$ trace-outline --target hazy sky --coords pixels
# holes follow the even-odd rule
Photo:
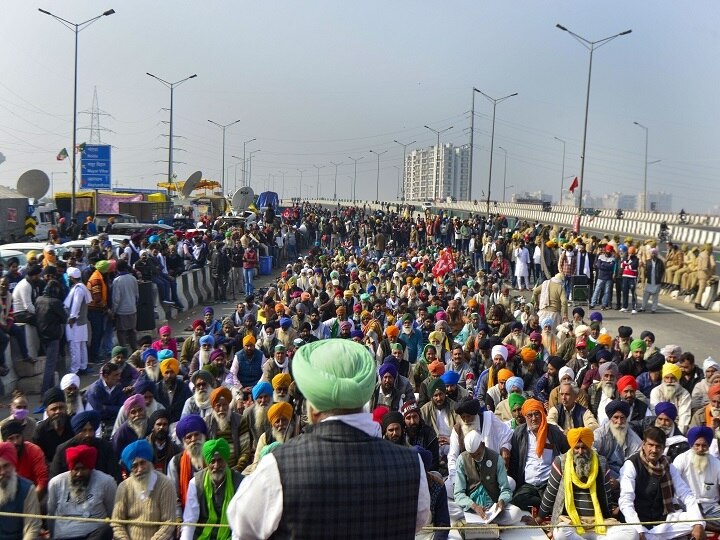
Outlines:
[[[206,121],[242,121],[226,131],[226,186],[232,189],[243,141],[258,138],[246,150],[262,150],[253,157],[253,189],[262,192],[273,174],[277,191],[282,192],[281,171],[285,170],[285,196],[297,196],[303,168],[303,194],[315,194],[319,164],[322,195],[332,196],[335,168],[330,162],[338,162],[338,196],[348,197],[353,168],[348,156],[359,157],[357,197],[374,198],[378,158],[368,150],[389,151],[380,158],[381,199],[394,198],[403,149],[393,139],[429,147],[437,139],[423,124],[439,129],[454,126],[441,140],[458,145],[468,142],[472,86],[496,97],[516,92],[520,94],[497,106],[495,145],[508,150],[507,184],[520,191],[543,189],[558,198],[563,145],[552,137],[567,140],[566,175],[579,174],[589,52],[568,34],[555,28],[556,22],[593,41],[631,28],[633,33],[616,39],[594,52],[585,180],[585,191],[637,193],[642,190],[645,134],[633,121],[649,127],[649,161],[663,160],[649,167],[649,191],[673,192],[675,209],[703,212],[720,203],[718,141],[720,72],[718,68],[720,5],[717,1],[364,1],[241,1],[3,0],[0,6],[0,151],[7,159],[0,166],[0,184],[14,187],[21,172],[34,167],[55,173],[56,190],[69,188],[70,159],[59,163],[54,156],[72,141],[73,33],[36,9],[40,7],[78,23],[113,7],[116,11],[80,33],[78,110],[90,110],[96,86],[105,129],[102,141],[113,145],[113,183],[123,187],[152,187],[166,175],[167,131],[169,91],[145,72],[174,81],[197,72],[198,76],[175,90],[175,121],[177,174],[181,180],[197,169],[210,179],[222,178],[221,130]],[[487,188],[492,105],[477,94],[473,195],[479,197]],[[503,153],[495,150],[492,198],[502,198]],[[80,114],[78,126],[90,126],[90,115]],[[87,141],[90,131],[80,130],[77,141]]]

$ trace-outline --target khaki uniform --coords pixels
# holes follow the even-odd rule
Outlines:
[[[696,273],[697,267],[697,260],[699,252],[696,248],[692,253],[693,255],[692,263],[690,267],[691,271],[687,272],[682,278],[681,287],[684,290],[690,290],[694,289],[697,285],[698,281]]]
[[[673,280],[673,285],[680,286],[684,289],[682,285],[683,280],[687,281],[687,274],[694,272],[697,268],[696,260],[698,255],[693,251],[689,251],[684,258],[685,265],[683,267],[676,271]]]
[[[694,302],[697,304],[701,303],[702,296],[708,281],[715,273],[715,261],[712,252],[712,246],[708,249],[704,249],[699,255],[697,259],[697,267],[696,274],[698,281],[698,291]]]
[[[673,283],[673,279],[675,274],[679,269],[683,267],[684,261],[684,255],[683,251],[679,250],[675,250],[668,255],[664,283]]]

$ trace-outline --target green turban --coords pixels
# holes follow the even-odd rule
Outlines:
[[[646,342],[642,339],[636,339],[631,342],[630,347],[630,351],[633,352],[637,350],[639,350],[643,352],[645,352],[647,348],[647,346]]]
[[[439,378],[431,378],[427,383],[428,397],[432,397],[438,389],[445,393],[447,392],[446,386],[444,382]]]
[[[521,394],[517,393],[511,393],[508,397],[509,406],[511,411],[519,405],[522,406],[527,399]]]
[[[427,311],[429,315],[434,315],[436,314],[438,310],[437,306],[433,305],[429,306],[431,307],[428,307]]]
[[[264,458],[267,454],[272,453],[275,449],[281,445],[281,443],[277,441],[275,441],[271,443],[266,445],[261,449],[259,457],[260,459]]]
[[[363,407],[370,399],[375,388],[377,378],[375,360],[366,347],[350,340],[336,339],[328,339],[306,344],[297,350],[293,359],[293,375],[298,388],[312,406],[319,412],[335,409],[357,409]]]
[[[228,443],[223,437],[206,441],[203,445],[202,450],[202,454],[206,464],[210,464],[216,452],[219,453],[222,458],[227,462],[230,458],[230,448]]]

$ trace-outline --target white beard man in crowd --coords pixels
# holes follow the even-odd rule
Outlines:
[[[0,445],[0,508],[7,512],[9,510],[4,506],[19,503],[20,513],[39,515],[41,511],[36,491],[30,481],[17,475],[16,470],[18,458],[15,444],[3,441]],[[12,516],[0,516],[0,526],[6,538],[21,538],[25,540],[37,539],[40,532],[41,520],[34,518],[23,518]],[[22,496],[22,501],[16,500]]]
[[[211,416],[212,407],[210,401],[210,394],[214,387],[215,383],[213,376],[207,371],[203,370],[199,370],[193,374],[191,381],[193,388],[193,395],[187,399],[181,414],[181,418],[189,414],[197,414],[204,418]]]
[[[260,380],[253,388],[252,393],[253,402],[243,413],[248,422],[253,441],[258,441],[260,437],[271,425],[267,416],[268,410],[272,404],[273,388],[269,382]]]
[[[290,402],[289,387],[292,381],[292,379],[290,375],[286,373],[282,373],[275,375],[272,379],[271,384],[273,388],[273,403],[284,402]]]
[[[662,383],[658,386],[652,389],[650,396],[650,406],[654,410],[656,405],[661,402],[668,402],[673,404],[677,409],[678,414],[677,425],[681,432],[686,433],[689,426],[691,418],[691,397],[688,391],[678,383],[682,375],[681,369],[676,364],[665,363],[662,368]]]

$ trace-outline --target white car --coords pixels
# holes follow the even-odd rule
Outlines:
[[[428,209],[432,208],[433,205],[432,204],[430,201],[424,201],[422,205],[423,208]]]
[[[31,251],[35,251],[38,258],[42,253],[44,248],[47,244],[47,242],[21,242],[19,243],[15,243],[5,244],[0,246],[0,250],[11,250],[20,252],[26,255]]]
[[[8,267],[9,261],[13,257],[17,258],[19,262],[19,266],[24,266],[27,261],[25,254],[23,252],[15,250],[0,248],[0,263],[6,268]]]

